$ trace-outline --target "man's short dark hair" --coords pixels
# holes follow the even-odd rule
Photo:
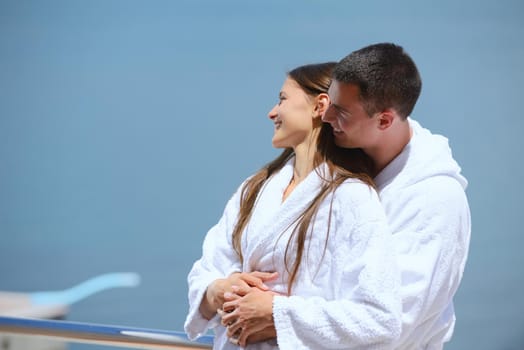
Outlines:
[[[393,108],[401,117],[406,118],[410,115],[420,94],[422,83],[418,70],[414,62],[401,46],[390,43],[380,43],[365,47],[350,54],[341,60],[336,66],[333,72],[333,78],[341,83],[353,84],[359,87],[361,100],[367,113],[371,116],[388,108]]]

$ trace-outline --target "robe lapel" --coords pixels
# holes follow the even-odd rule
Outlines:
[[[274,266],[261,266],[260,261],[267,261],[264,257],[276,253],[275,249],[284,251],[290,235],[296,225],[296,220],[308,206],[317,194],[323,180],[314,169],[294,190],[282,204],[282,198],[284,191],[292,177],[293,171],[293,162],[290,161],[280,172],[270,179],[259,195],[255,209],[253,213],[251,222],[247,225],[243,235],[244,263],[244,271],[263,270],[274,270]],[[281,237],[278,246],[274,246]]]

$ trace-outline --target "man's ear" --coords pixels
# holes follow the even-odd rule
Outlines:
[[[393,123],[396,116],[396,112],[392,109],[387,109],[379,113],[378,117],[379,127],[380,130],[385,130],[390,127]]]
[[[330,101],[329,97],[327,93],[320,93],[316,98],[315,114],[314,117],[322,116],[330,105]]]

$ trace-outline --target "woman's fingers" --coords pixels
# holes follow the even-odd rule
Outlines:
[[[222,309],[217,309],[217,314],[220,316],[221,320],[221,324],[226,327],[228,326],[228,320],[226,319],[227,320],[223,319],[228,315],[228,312],[227,312]]]
[[[255,333],[261,332],[262,334],[260,341],[274,338],[277,335],[270,334],[266,329],[263,324],[259,323],[247,321],[241,324],[234,324],[227,327],[227,335],[230,341],[235,344],[239,345],[243,347],[247,345],[248,341],[248,338],[252,337]]]
[[[237,286],[232,286],[232,292],[225,292],[224,294],[224,298],[225,302],[228,302],[239,299],[241,297],[242,297],[241,293],[243,293],[244,289],[238,289]]]
[[[240,334],[242,331],[242,327],[240,323],[241,322],[236,321],[238,322],[234,322],[227,326],[227,334],[228,338],[239,338]]]
[[[250,273],[251,275],[264,281],[268,281],[276,279],[278,276],[278,272],[265,272],[255,271]]]
[[[247,287],[235,285],[232,285],[231,287],[232,293],[229,294],[231,294],[242,297],[249,293],[251,291],[251,287]]]
[[[224,295],[224,299],[225,301],[222,308],[226,313],[229,313],[233,311],[236,307],[238,303],[237,300],[241,297],[233,293],[226,292]]]
[[[268,290],[268,287],[264,284],[262,279],[256,276],[251,273],[243,273],[237,276],[237,280],[234,284],[241,286],[251,287],[255,287],[259,288],[263,290]]]
[[[250,275],[249,274],[246,278],[246,282],[252,287],[256,287],[261,289],[264,290],[268,290],[269,288],[263,282],[263,280],[257,277]]]
[[[260,331],[264,328],[257,327],[253,324],[251,327],[244,329],[241,328],[239,331],[239,334],[236,335],[236,339],[238,340],[238,344],[244,348],[247,344],[247,338],[258,331]]]
[[[231,284],[235,284],[239,285],[252,287],[256,287],[262,290],[269,290],[268,286],[263,282],[273,280],[278,277],[278,272],[267,272],[253,271],[255,272],[243,273],[238,272],[230,275],[230,280]]]
[[[270,273],[268,272],[264,272],[254,271],[249,274],[250,282],[251,286],[256,287],[262,290],[269,290],[269,288],[264,282],[273,280],[277,278],[278,277],[278,273],[274,272]]]
[[[266,327],[262,329],[256,329],[252,332],[242,332],[238,340],[247,343],[242,345],[243,347],[247,344],[253,344],[258,342],[265,341],[276,338],[277,334],[274,325]]]
[[[231,339],[235,340],[239,338],[241,331],[242,333],[242,328],[239,322],[238,323],[238,318],[234,312],[229,313],[222,311],[221,312],[221,317],[222,315],[221,324],[226,327],[227,333],[227,337]]]
[[[229,313],[222,311],[221,312],[221,323],[224,327],[228,327],[232,321],[229,321],[232,319],[228,318],[225,318],[225,316]]]
[[[269,305],[272,305],[272,296],[278,293],[266,292],[269,288],[262,282],[274,279],[278,277],[278,273],[258,272],[251,273],[235,273],[228,278],[230,285],[231,292],[223,292],[223,298],[224,302],[221,309],[217,311],[221,318],[221,324],[227,328],[227,335],[231,342],[243,346],[247,343],[248,339],[258,328],[263,329],[263,325],[257,323],[257,325],[248,331],[243,325],[247,324],[248,320],[240,321],[240,315],[239,304],[244,298],[247,303],[259,303],[260,298],[265,295],[271,296]],[[246,295],[253,293],[249,299]],[[248,317],[253,319],[253,315]],[[250,323],[254,322],[252,319]]]
[[[225,316],[227,313],[221,309],[217,309],[216,311],[217,313],[221,318]]]
[[[235,322],[237,318],[236,315],[232,315],[232,311],[230,312],[218,309],[217,312],[220,315],[221,319],[221,324],[226,327],[230,325]]]

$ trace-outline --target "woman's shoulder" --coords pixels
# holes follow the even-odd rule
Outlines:
[[[339,227],[349,236],[353,236],[358,232],[367,234],[379,223],[387,223],[383,208],[376,190],[371,186],[358,179],[349,179],[340,184],[333,194],[332,213]],[[360,237],[359,235],[354,237]]]
[[[380,203],[378,195],[376,191],[373,187],[359,179],[355,178],[351,178],[347,179],[334,190],[334,200],[338,202],[343,206],[349,206],[354,207],[359,205],[363,203],[367,203],[371,202]]]
[[[339,186],[336,190],[336,192],[347,193],[353,193],[356,195],[363,195],[367,196],[371,195],[376,194],[376,190],[371,186],[363,181],[357,178],[348,178],[341,184]]]

